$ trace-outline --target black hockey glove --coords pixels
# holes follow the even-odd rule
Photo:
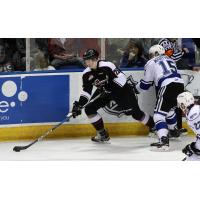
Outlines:
[[[102,89],[107,83],[108,85],[108,78],[109,80],[108,76],[103,74],[104,75],[99,76],[99,78],[94,81],[93,85],[99,89]]]
[[[80,106],[78,101],[76,101],[73,103],[72,114],[73,118],[75,118],[79,115],[81,115],[81,111],[82,107]]]
[[[195,154],[199,156],[200,156],[200,150],[196,149],[195,144],[195,142],[191,142],[193,143],[186,145],[186,146],[182,151],[183,153],[190,157],[191,155]]]

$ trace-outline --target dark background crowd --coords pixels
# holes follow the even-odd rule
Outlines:
[[[29,45],[27,45],[27,39],[23,38],[5,38],[0,40],[0,72],[4,72],[38,70],[51,70],[74,69],[80,69],[84,68],[84,64],[82,58],[84,51],[89,48],[94,48],[100,52],[100,58],[113,62],[117,66],[121,68],[142,68],[148,60],[148,50],[152,45],[161,43],[164,38],[109,38],[105,39],[95,38],[33,38],[29,39]],[[182,55],[177,62],[178,69],[183,69],[196,70],[200,69],[200,38],[165,38],[173,47],[173,51]],[[29,60],[28,67],[26,61],[28,56],[29,56]],[[166,52],[170,52],[170,48],[166,47]],[[29,55],[26,55],[28,49]],[[172,56],[173,52],[170,56]]]

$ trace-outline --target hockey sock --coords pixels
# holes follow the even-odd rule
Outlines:
[[[155,125],[154,121],[152,117],[145,113],[144,114],[144,115],[142,119],[140,120],[141,122],[142,123],[147,126],[150,128],[148,129],[152,129]]]
[[[168,134],[168,127],[166,121],[165,116],[158,113],[154,113],[154,120],[157,133],[159,138],[161,138],[163,136],[167,136]]]
[[[149,129],[152,129],[155,125],[152,115],[151,117],[150,115],[149,119],[145,125],[149,127]]]
[[[180,129],[182,128],[182,112],[180,108],[176,108],[175,113],[176,111],[177,121],[177,128]]]
[[[99,132],[102,132],[100,131],[104,130],[104,125],[102,117],[98,114],[97,115],[93,116],[95,115],[89,117],[90,120],[95,129]]]
[[[177,124],[177,120],[176,113],[174,111],[170,111],[167,116],[166,119],[166,120],[168,127],[170,130],[174,130]]]

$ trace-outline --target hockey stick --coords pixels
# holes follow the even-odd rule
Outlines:
[[[187,157],[186,157],[181,160],[182,161],[186,161]]]
[[[72,116],[72,113],[69,113],[65,119],[58,124],[56,125],[45,133],[45,134],[42,135],[38,138],[29,144],[25,146],[15,146],[13,149],[13,151],[17,152],[21,152],[19,151],[24,150],[28,148],[37,142],[42,140],[42,139],[48,135],[63,124],[64,122],[69,121],[69,120]]]
[[[24,146],[15,146],[13,149],[13,151],[17,152],[21,152],[19,151],[24,150],[28,148],[37,142],[42,140],[42,139],[48,135],[63,124],[65,122],[69,121],[69,119],[73,116],[72,113],[68,113],[67,117],[62,121],[60,122],[52,128],[50,129],[45,133],[35,140],[29,144]],[[97,95],[94,99],[93,99],[86,104],[83,108],[90,103],[94,101],[99,98],[102,94]]]

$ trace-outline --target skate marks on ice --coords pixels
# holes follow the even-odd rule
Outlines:
[[[15,145],[25,145],[31,141],[15,142],[0,142],[0,160],[28,160],[48,160],[52,161],[63,160],[124,160],[145,161],[156,160],[170,161],[174,160],[181,161],[185,155],[181,151],[184,146],[192,141],[193,141],[193,137],[184,136],[180,139],[170,139],[170,150],[167,152],[155,152],[150,150],[150,144],[156,141],[156,138],[150,138],[146,136],[144,137],[139,136],[137,137],[112,137],[109,144],[97,144],[89,140],[91,138],[66,139],[58,140],[44,140],[39,143],[34,145],[28,149],[20,152],[15,152],[12,150]]]

